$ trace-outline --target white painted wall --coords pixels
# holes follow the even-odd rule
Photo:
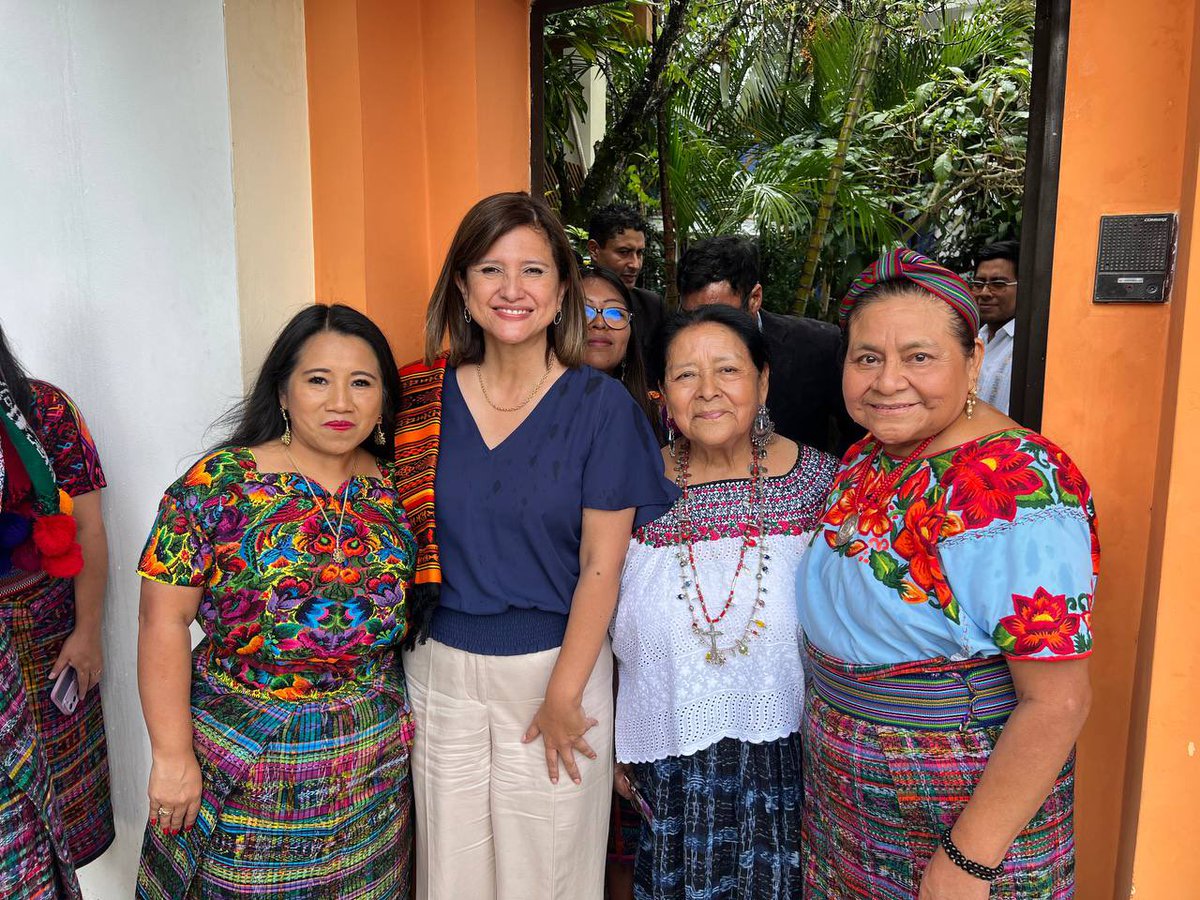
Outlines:
[[[242,390],[228,90],[222,0],[0,0],[0,321],[29,370],[64,387],[80,404],[97,438],[110,486],[103,496],[112,566],[104,630],[107,664],[103,687],[118,830],[115,848],[80,872],[87,897],[115,900],[131,896],[146,809],[145,788],[150,758],[135,685],[137,581],[135,564],[162,490],[206,444],[205,429]]]

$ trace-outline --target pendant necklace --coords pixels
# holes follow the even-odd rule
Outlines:
[[[685,442],[675,455],[676,483],[682,495],[677,505],[675,515],[678,531],[676,548],[682,586],[678,599],[685,601],[692,619],[691,629],[702,644],[707,645],[705,660],[712,665],[724,665],[728,653],[748,654],[750,640],[767,627],[760,615],[768,589],[761,584],[769,559],[765,540],[762,489],[766,469],[762,462],[766,452],[753,446],[748,488],[748,516],[744,527],[742,544],[728,594],[720,611],[715,616],[710,612],[701,587],[695,557],[688,482],[690,451]],[[730,646],[720,646],[717,639],[726,633],[718,628],[733,605],[739,576],[746,567],[746,555],[751,546],[757,546],[757,571],[755,575],[755,597],[741,635]],[[697,604],[706,625],[701,625],[697,612]]]
[[[872,452],[861,465],[854,481],[856,500],[853,510],[842,523],[835,535],[835,546],[840,549],[848,545],[855,536],[861,513],[876,506],[880,501],[889,498],[901,476],[910,464],[924,453],[936,435],[925,439],[902,461],[866,496],[861,496],[860,492],[867,475],[882,449],[882,443],[877,440]]]
[[[341,547],[341,536],[347,504],[348,494],[354,474],[347,478],[342,499],[341,510],[336,531],[325,509],[325,501],[318,498],[307,476],[302,472],[289,451],[285,448],[284,452],[298,474],[300,474],[306,485],[327,527],[331,531],[335,544],[331,555],[334,562],[340,565],[345,562],[346,557]]]

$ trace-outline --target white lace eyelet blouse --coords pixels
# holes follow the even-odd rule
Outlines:
[[[795,571],[817,525],[836,466],[834,457],[802,445],[795,465],[787,472],[764,481],[762,593],[757,592],[758,543],[748,546],[729,610],[715,627],[716,646],[724,661],[720,666],[708,661],[715,636],[698,634],[687,602],[694,606],[696,623],[706,632],[710,629],[697,597],[691,566],[681,567],[678,541],[680,500],[667,514],[637,530],[629,546],[611,637],[619,671],[615,743],[618,762],[640,763],[693,754],[727,738],[759,743],[780,739],[799,730],[804,703],[804,678],[795,596]],[[718,616],[728,597],[748,524],[757,527],[749,513],[748,478],[702,484],[689,488],[696,574],[711,617]]]

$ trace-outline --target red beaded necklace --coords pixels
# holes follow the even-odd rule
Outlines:
[[[701,587],[694,552],[694,536],[689,508],[689,488],[688,483],[690,454],[685,441],[675,454],[676,483],[682,494],[675,511],[678,527],[678,559],[683,590],[677,597],[686,601],[692,620],[692,631],[708,648],[704,659],[715,665],[725,664],[727,652],[749,653],[749,640],[766,627],[758,612],[764,606],[762,576],[768,570],[765,564],[770,558],[766,549],[763,508],[764,451],[754,446],[747,491],[749,515],[743,529],[743,538],[736,566],[725,602],[716,616],[710,612]],[[746,554],[755,545],[758,551],[758,568],[755,585],[755,599],[741,635],[730,647],[720,647],[717,640],[725,633],[718,628],[733,605],[739,576],[746,567]],[[702,627],[697,616],[696,604],[708,627]],[[694,589],[695,601],[690,596]]]
[[[835,543],[838,548],[848,545],[856,534],[861,512],[867,509],[877,508],[880,502],[889,499],[901,476],[908,466],[924,453],[937,435],[933,435],[923,441],[865,496],[860,494],[866,475],[881,452],[882,443],[875,438],[875,445],[871,453],[858,468],[853,480],[856,497],[853,511],[842,523],[836,534]]]

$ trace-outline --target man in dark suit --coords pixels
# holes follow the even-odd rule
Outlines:
[[[840,332],[835,326],[809,318],[775,314],[761,309],[763,292],[760,280],[758,247],[752,239],[739,236],[720,236],[701,241],[691,246],[679,262],[678,281],[682,309],[689,310],[715,303],[736,307],[756,317],[767,344],[770,369],[767,406],[779,435],[839,455],[864,432],[848,417],[843,400],[839,359]]]
[[[589,224],[588,250],[592,263],[615,271],[630,290],[633,303],[633,314],[644,358],[648,359],[653,342],[664,316],[663,302],[660,295],[636,286],[644,265],[646,242],[649,226],[645,219],[631,206],[624,204],[612,204],[594,211]]]

